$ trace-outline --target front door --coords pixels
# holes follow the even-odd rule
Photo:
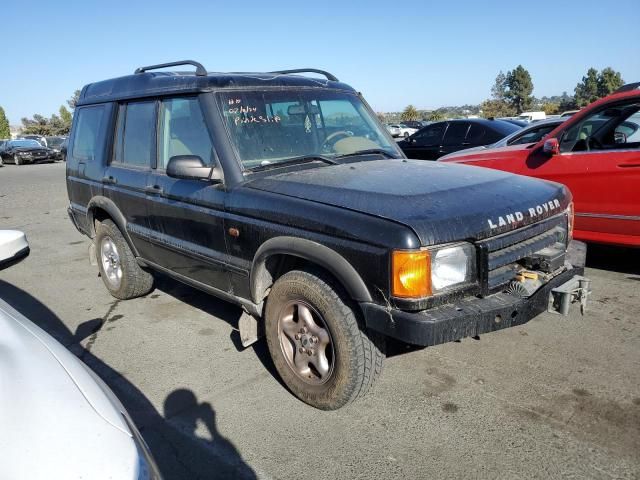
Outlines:
[[[640,240],[640,195],[638,191],[640,184],[640,103],[637,99],[604,107],[564,130],[559,135],[561,153],[541,162],[529,158],[528,167],[535,176],[566,184],[573,193],[576,213],[575,229],[580,232],[580,237],[589,240],[604,240],[616,243],[618,237],[635,237]]]
[[[197,96],[165,99],[160,103],[157,165],[149,179],[147,190],[155,198],[150,204],[149,214],[155,247],[148,258],[153,263],[185,277],[226,292],[231,288],[228,273],[224,226],[224,203],[226,192],[222,183],[214,184],[208,181],[172,178],[166,175],[165,169],[170,159],[175,156],[183,155],[198,156],[210,167],[217,164],[212,141]]]
[[[441,155],[439,152],[442,140],[447,124],[446,122],[440,122],[428,126],[417,132],[405,141],[402,148],[407,157],[411,159],[436,160]]]

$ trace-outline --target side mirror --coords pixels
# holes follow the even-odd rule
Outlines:
[[[625,133],[621,132],[615,132],[614,135],[614,143],[617,144],[623,144],[627,143],[627,136]]]
[[[0,230],[0,270],[8,267],[22,260],[28,255],[30,251],[26,236],[23,232],[15,230]]]
[[[208,180],[217,181],[221,181],[222,177],[218,168],[213,168],[205,165],[203,161],[199,156],[193,155],[179,155],[171,157],[165,171],[169,177],[181,179]]]
[[[550,156],[557,155],[560,153],[560,147],[559,142],[557,138],[550,138],[544,141],[543,151]]]

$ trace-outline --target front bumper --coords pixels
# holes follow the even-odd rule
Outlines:
[[[430,309],[417,312],[408,312],[371,303],[360,303],[367,327],[390,337],[415,345],[430,346],[449,342],[523,324],[547,310],[551,291],[571,281],[574,276],[583,274],[583,267],[574,267],[558,275],[542,286],[529,298],[521,298],[505,293],[498,293],[483,298],[467,297],[453,303]]]

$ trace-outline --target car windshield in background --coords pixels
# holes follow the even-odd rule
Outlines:
[[[15,147],[21,147],[42,148],[42,145],[38,142],[34,140],[17,140],[9,142],[9,145]]]
[[[220,93],[220,98],[225,122],[233,144],[245,168],[265,167],[299,159],[321,158],[331,159],[363,152],[368,153],[379,151],[386,156],[400,158],[403,154],[356,94],[344,92],[294,89],[283,91],[245,92]]]
[[[64,142],[65,138],[63,137],[46,137],[47,145],[50,147],[58,147]]]

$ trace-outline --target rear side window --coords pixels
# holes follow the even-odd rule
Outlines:
[[[483,140],[485,136],[486,130],[483,126],[473,123],[470,127],[466,138],[466,142],[473,144],[480,144]]]
[[[467,132],[469,128],[469,124],[465,122],[452,122],[449,126],[445,134],[443,144],[451,146],[460,145],[464,142]]]
[[[98,106],[82,107],[76,112],[77,118],[77,122],[72,149],[72,154],[78,161],[92,161],[96,158],[98,146],[98,141],[103,123],[105,110],[103,104]]]
[[[114,162],[140,167],[150,167],[155,151],[156,102],[137,102],[128,104],[120,109],[120,117],[119,134],[122,139],[115,156]]]

